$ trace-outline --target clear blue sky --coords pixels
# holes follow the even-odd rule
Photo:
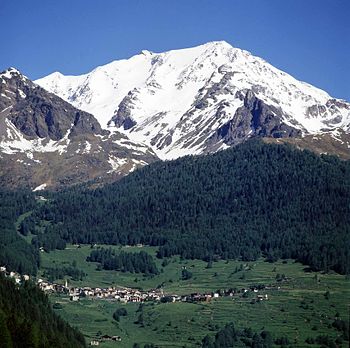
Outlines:
[[[171,49],[189,47],[215,40],[224,40],[235,46],[249,51],[299,79],[306,81],[329,92],[333,96],[350,101],[350,0],[41,0],[0,0],[0,30],[2,39],[0,49],[0,71],[13,65],[33,80],[57,70],[65,74],[81,74],[113,60],[129,57],[143,49],[159,52]]]

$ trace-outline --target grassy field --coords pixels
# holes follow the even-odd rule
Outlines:
[[[161,285],[166,293],[186,294],[197,291],[201,292],[232,288],[243,289],[255,284],[276,285],[280,286],[280,290],[262,290],[260,294],[268,294],[269,300],[252,304],[252,300],[257,295],[251,291],[246,299],[239,294],[233,297],[219,298],[207,303],[192,304],[188,303],[146,304],[140,309],[138,304],[122,304],[110,301],[85,299],[79,302],[71,302],[65,297],[51,296],[51,301],[61,303],[63,308],[57,311],[60,315],[79,328],[87,337],[88,342],[99,332],[103,334],[120,335],[123,341],[115,343],[102,343],[101,347],[132,347],[133,343],[154,343],[160,347],[196,347],[206,334],[215,332],[229,322],[233,321],[238,328],[251,327],[254,331],[269,330],[275,338],[286,336],[294,347],[313,347],[305,343],[306,338],[325,334],[335,337],[339,334],[331,325],[337,313],[345,321],[349,315],[350,282],[342,275],[305,272],[304,266],[293,261],[270,263],[262,261],[244,263],[237,261],[222,261],[214,262],[211,268],[207,268],[207,263],[196,260],[181,260],[177,257],[170,258],[167,266],[162,266],[163,260],[156,260],[160,274],[152,277],[135,274],[110,271],[96,271],[96,263],[85,262],[91,250],[89,245],[78,247],[69,245],[66,250],[42,253],[42,268],[71,264],[75,261],[77,267],[87,272],[87,276],[83,281],[69,282],[75,285],[104,286],[117,285],[147,289],[154,288]],[[114,247],[118,250],[133,252],[143,250],[155,256],[156,248]],[[113,312],[120,307],[127,308],[128,315],[117,322],[112,318]],[[181,271],[185,266],[194,276],[189,280],[181,280]],[[276,283],[276,274],[284,274],[288,280]],[[136,323],[141,313],[143,324]],[[343,347],[347,347],[348,342],[344,342]],[[330,296],[324,296],[328,290]]]

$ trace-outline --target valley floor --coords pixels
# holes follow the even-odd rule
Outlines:
[[[332,326],[336,317],[348,321],[350,290],[350,280],[344,276],[333,273],[325,274],[307,271],[304,266],[291,260],[270,263],[260,260],[255,262],[225,261],[217,261],[209,265],[205,262],[197,260],[181,260],[176,256],[165,261],[154,258],[161,273],[151,276],[132,273],[101,270],[96,269],[97,264],[85,261],[91,250],[90,246],[78,246],[69,245],[65,250],[42,253],[42,268],[74,264],[88,275],[81,281],[69,281],[71,286],[89,286],[93,287],[122,286],[144,289],[162,288],[165,293],[182,295],[197,292],[214,292],[231,289],[235,289],[234,296],[221,297],[213,299],[209,302],[186,303],[182,302],[170,303],[153,302],[124,304],[114,301],[86,298],[73,303],[66,295],[52,294],[50,298],[57,312],[72,325],[78,327],[85,335],[88,343],[103,335],[120,336],[122,340],[118,342],[100,342],[101,347],[132,347],[134,343],[144,344],[152,343],[159,347],[198,347],[205,334],[213,335],[228,322],[234,322],[237,328],[251,327],[256,332],[266,330],[271,332],[274,339],[286,337],[292,347],[314,347],[304,341],[308,338],[315,338],[320,335],[328,335],[334,339],[342,334]],[[157,248],[147,247],[111,247],[130,252],[143,250],[154,256]],[[113,320],[113,313],[119,308],[125,308],[128,315],[120,317],[119,321]],[[192,279],[182,280],[181,273],[184,267],[192,273]],[[255,292],[249,289],[259,285],[267,288]],[[268,300],[258,301],[258,296],[268,294]],[[349,342],[344,341],[340,347],[347,347]]]

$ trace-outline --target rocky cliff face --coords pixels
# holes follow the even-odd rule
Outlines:
[[[72,131],[75,135],[84,134],[102,134],[103,132],[97,120],[92,115],[77,109],[54,94],[50,94],[41,87],[36,85],[24,77],[16,69],[10,69],[2,75],[2,82],[0,86],[0,90],[2,103],[2,110],[11,105],[11,110],[9,119],[16,127],[20,131],[29,138],[47,138],[56,141],[61,140],[68,131]]]
[[[286,138],[291,137],[297,137],[302,135],[301,126],[295,127],[289,125],[282,121],[283,111],[279,108],[267,104],[255,96],[254,92],[247,90],[244,96],[240,93],[238,97],[243,100],[243,105],[236,110],[232,119],[217,129],[215,133],[208,140],[215,143],[222,141],[227,145],[235,145],[253,136],[260,137]]]
[[[145,51],[127,60],[115,61],[95,69],[90,73],[79,76],[65,76],[55,73],[37,81],[42,86],[78,107],[95,115],[103,127],[117,128],[135,141],[141,141],[153,148],[160,158],[169,159],[189,154],[201,154],[215,151],[234,145],[251,137],[291,138],[308,136],[332,132],[335,138],[340,131],[350,134],[350,104],[345,101],[334,99],[325,92],[306,83],[297,80],[246,51],[235,48],[224,42],[211,42],[197,47],[160,53]]]
[[[132,141],[125,135],[119,133],[103,130],[94,116],[88,113],[77,109],[57,96],[48,92],[25,77],[15,69],[11,68],[0,74],[0,179],[3,185],[14,187],[19,185],[34,188],[55,188],[85,182],[106,182],[114,180],[127,174],[138,167],[145,165],[157,159],[153,151],[146,146]]]

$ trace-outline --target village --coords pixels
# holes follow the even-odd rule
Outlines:
[[[249,299],[252,304],[257,302],[269,300],[269,295],[266,293],[272,290],[280,290],[280,286],[263,286],[265,285],[251,286],[248,288],[220,290],[212,292],[201,293],[197,292],[186,295],[180,295],[168,293],[164,293],[163,289],[152,289],[145,291],[133,288],[121,287],[92,287],[86,286],[82,287],[76,286],[69,286],[66,280],[64,285],[39,278],[32,277],[28,275],[24,275],[11,271],[7,271],[6,266],[1,266],[0,270],[5,276],[13,279],[15,283],[19,285],[24,281],[33,281],[45,294],[61,294],[69,298],[70,301],[77,302],[83,299],[102,300],[114,301],[121,303],[142,303],[147,302],[170,303],[180,302],[189,303],[208,302],[221,297],[230,297],[233,299],[238,298]],[[89,346],[99,346],[101,342],[110,341],[118,342],[122,340],[121,336],[102,335],[91,341]]]
[[[213,299],[221,297],[230,297],[239,296],[244,298],[248,297],[249,292],[253,292],[256,297],[251,299],[252,303],[270,299],[265,290],[280,289],[280,287],[251,286],[250,288],[219,290],[213,292],[199,293],[198,292],[185,295],[169,294],[164,293],[163,289],[152,289],[145,291],[133,288],[119,287],[87,287],[89,286],[79,287],[69,286],[66,279],[65,285],[47,281],[39,278],[37,279],[32,279],[42,291],[48,294],[55,293],[67,295],[71,301],[78,301],[84,298],[99,299],[109,300],[124,303],[163,302],[161,303],[182,302],[209,302]],[[4,266],[1,266],[0,272],[13,279],[18,284],[31,279],[30,275],[21,275],[15,272],[8,272]],[[264,289],[265,294],[261,294]]]

